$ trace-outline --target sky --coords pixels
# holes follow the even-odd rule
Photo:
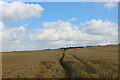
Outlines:
[[[0,1],[0,7],[2,7],[0,10],[2,17],[1,15],[0,22],[0,36],[2,36],[1,40],[2,42],[2,46],[0,49],[3,51],[24,50],[40,50],[49,48],[54,49],[52,48],[57,48],[69,46],[75,46],[96,45],[106,45],[106,41],[107,39],[107,44],[116,44],[118,41],[118,8],[117,3],[113,2],[62,2],[22,2],[18,1],[10,2],[6,2]]]
[[[17,1],[30,2],[119,2],[120,0],[4,0],[2,1],[10,2]]]

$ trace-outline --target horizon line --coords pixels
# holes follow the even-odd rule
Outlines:
[[[68,46],[64,47],[55,48],[51,48],[39,49],[33,49],[29,50],[31,49],[27,50],[16,50],[4,51],[0,51],[0,53],[9,52],[18,52],[31,51],[35,51],[48,50],[58,49],[69,48],[77,48],[82,47],[80,48],[84,47],[82,48],[89,47],[99,46],[97,47],[101,46],[105,46],[116,45],[120,45],[120,44],[106,44],[104,45],[91,45],[79,46],[72,46],[66,47]]]

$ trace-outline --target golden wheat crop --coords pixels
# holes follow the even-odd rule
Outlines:
[[[118,76],[118,45],[112,45],[108,46],[98,46],[81,48],[67,49],[65,55],[63,55],[64,50],[62,49],[47,50],[33,51],[14,52],[3,52],[2,55],[2,77],[5,78],[117,78]]]

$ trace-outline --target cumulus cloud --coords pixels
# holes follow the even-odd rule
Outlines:
[[[75,17],[71,19],[69,20],[71,21],[77,21],[77,18]]]
[[[6,51],[21,50],[26,50],[35,49],[39,49],[39,45],[33,44],[30,42],[28,37],[26,37],[30,34],[27,34],[25,26],[26,24],[22,26],[16,27],[18,26],[8,27],[4,26],[4,24],[1,20],[0,23],[0,51]],[[26,44],[27,42],[27,46]]]
[[[3,42],[4,44],[11,43],[19,43],[20,41],[20,40],[24,39],[24,34],[25,28],[22,26],[18,27],[9,27],[5,28],[5,26],[2,32],[2,34],[3,38],[2,36]]]
[[[22,25],[25,27],[26,27],[30,24],[24,24],[26,25]]]
[[[2,50],[3,52],[6,51],[15,51],[18,50],[16,51],[29,50],[38,49],[39,46],[37,45],[27,45],[18,43],[14,44],[12,43],[10,43],[2,46]]]
[[[0,21],[0,52],[2,49],[2,30],[4,26],[3,22]]]
[[[118,34],[118,25],[109,21],[105,21],[103,22],[102,20],[98,20],[92,19],[94,20],[88,21],[84,24],[89,26],[84,28],[83,27],[82,32],[93,35],[101,36],[105,42],[106,39],[107,40],[111,43],[113,43],[117,42]]]
[[[21,41],[24,40],[25,35],[24,34],[25,30],[26,30],[23,26],[17,27],[5,27],[3,22],[1,20],[0,22],[0,40],[3,46],[1,46],[0,47],[2,47],[4,50],[6,46],[7,47],[13,48],[10,46],[14,45],[16,45],[20,44]],[[10,44],[11,44],[12,45],[10,45]],[[9,46],[8,47],[8,45],[9,45]]]
[[[3,32],[1,35],[3,36],[3,50],[15,50],[36,49],[54,48],[56,48],[68,46],[74,46],[91,45],[96,45],[100,44],[101,45],[105,45],[106,43],[106,39],[108,42],[108,44],[112,44],[117,43],[118,37],[118,25],[112,22],[108,21],[105,21],[93,19],[92,20],[84,22],[82,22],[81,26],[83,26],[83,29],[78,29],[80,28],[76,25],[72,25],[70,22],[66,21],[67,22],[59,20],[55,22],[44,22],[43,24],[44,28],[41,28],[34,31],[33,30],[28,32],[26,32],[26,28],[24,26],[14,27],[4,27],[4,25],[1,21],[0,24],[1,26],[2,24],[2,28],[0,25],[0,29],[1,27]]]
[[[4,27],[4,24],[1,20],[0,23],[0,33]]]
[[[114,7],[117,6],[117,2],[103,2],[101,3],[100,4],[100,5],[105,7],[109,9],[109,10]]]
[[[65,37],[69,34],[65,32],[71,32],[72,28],[71,29],[71,24],[67,21],[68,22],[64,22],[60,20],[56,21],[58,22],[45,22],[43,23],[44,29],[42,29],[36,30],[38,31],[34,33],[36,34],[31,34],[31,37],[35,37],[30,39],[41,40],[57,40],[65,38]]]
[[[31,34],[30,35],[30,39],[36,41],[44,41],[45,44],[45,41],[50,42],[46,44],[55,45],[55,46],[57,45],[61,46],[66,45],[72,46],[73,45],[90,45],[105,44],[106,40],[108,40],[109,44],[111,44],[116,43],[117,39],[117,26],[118,28],[117,24],[113,23],[109,21],[105,21],[92,19],[92,20],[84,22],[86,23],[81,23],[83,24],[81,25],[85,27],[81,30],[78,29],[79,27],[75,26],[71,26],[73,25],[67,21],[66,22],[59,20],[56,22],[44,22],[43,24],[44,28],[42,29],[40,29]],[[78,28],[76,29],[75,29],[76,27]],[[86,26],[87,24],[87,28]]]
[[[113,34],[113,36],[117,34],[117,29],[118,31],[117,24],[113,23],[109,21],[102,22],[104,21],[101,20],[97,20],[93,19],[90,21],[88,21],[84,24],[89,26],[87,27],[85,27],[82,31],[89,34],[91,34],[95,35],[93,34],[98,35],[106,35],[110,36],[111,35],[112,36]]]
[[[13,2],[11,3],[0,1],[0,7],[3,9],[0,9],[0,11],[2,14],[2,16],[0,16],[0,19],[3,19],[0,21],[15,21],[19,19],[30,18],[28,17],[34,16],[41,17],[43,10],[44,10],[40,5],[36,4],[26,4],[19,1]]]

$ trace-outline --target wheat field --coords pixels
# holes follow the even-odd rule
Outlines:
[[[34,51],[8,52],[3,52],[2,55],[2,78],[117,78],[118,76],[118,45],[111,45],[107,46],[96,46],[92,47],[78,48],[68,49],[65,51],[62,49],[46,50]],[[64,56],[63,53],[66,53]]]

